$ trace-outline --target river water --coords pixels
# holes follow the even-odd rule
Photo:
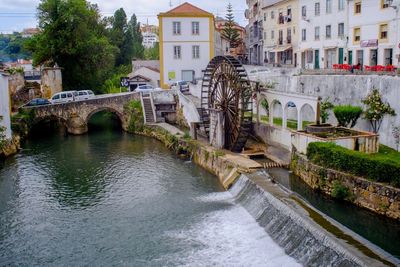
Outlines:
[[[224,192],[215,177],[193,164],[179,159],[158,142],[149,138],[134,136],[114,130],[97,130],[83,136],[66,136],[57,131],[47,135],[43,128],[40,137],[32,138],[24,144],[21,153],[6,160],[0,167],[0,265],[37,266],[248,266],[297,266],[295,260],[286,255],[243,208],[235,203],[229,192]]]

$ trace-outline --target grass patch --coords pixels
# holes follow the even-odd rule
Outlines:
[[[292,120],[288,119],[287,122],[287,128],[295,130],[297,130],[297,126],[298,124],[297,120]],[[282,127],[283,121],[282,123],[282,118],[275,118],[274,117],[273,122],[274,125]],[[261,115],[260,118],[260,122],[268,124],[269,122],[269,117],[266,115]],[[303,129],[308,125],[312,124],[314,122],[307,121],[303,121],[302,126]]]

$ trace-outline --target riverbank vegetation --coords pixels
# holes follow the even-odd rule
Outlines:
[[[308,159],[315,164],[325,167],[353,174],[354,175],[364,177],[373,181],[388,183],[396,187],[400,187],[400,153],[390,148],[381,145],[380,148],[379,153],[373,154],[367,154],[362,152],[350,150],[337,145],[333,143],[317,142],[313,142],[308,145],[307,154]]]

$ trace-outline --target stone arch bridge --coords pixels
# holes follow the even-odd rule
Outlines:
[[[92,99],[72,102],[55,104],[42,106],[24,107],[24,109],[33,111],[34,119],[33,123],[35,124],[46,119],[56,119],[62,122],[65,126],[68,132],[72,134],[78,135],[86,133],[88,130],[88,123],[91,117],[95,114],[102,111],[109,111],[115,114],[119,117],[123,129],[127,131],[130,115],[124,110],[124,106],[133,100],[140,100],[140,95],[137,93],[121,93],[119,94],[99,95]]]

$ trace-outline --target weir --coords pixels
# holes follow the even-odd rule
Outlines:
[[[398,266],[400,261],[379,249],[349,230],[322,215],[293,195],[276,184],[267,181],[269,174],[258,172],[253,174],[242,174],[229,190],[236,200],[240,204],[252,215],[274,241],[280,245],[288,255],[292,257],[305,266]],[[334,234],[317,223],[325,220],[330,230],[335,229]]]

